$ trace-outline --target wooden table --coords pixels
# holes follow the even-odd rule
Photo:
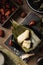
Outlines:
[[[7,48],[8,50],[9,48],[4,45],[4,43],[7,39],[12,33],[12,30],[11,29],[7,29],[3,27],[0,26],[0,28],[2,28],[5,32],[5,37],[4,38],[0,38],[0,44]],[[36,13],[41,19],[43,16],[43,15],[42,15],[31,10],[28,6],[25,0],[23,0],[23,5],[21,6],[29,15],[29,12],[33,12]],[[28,65],[37,65],[36,62],[38,57],[36,54],[36,56],[30,59],[28,63]],[[25,18],[23,19],[19,17],[16,21],[19,22],[21,21],[22,23]],[[39,54],[41,53],[37,54],[40,56],[43,56],[43,54]]]

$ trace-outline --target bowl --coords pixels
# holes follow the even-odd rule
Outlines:
[[[40,6],[43,5],[43,1],[42,0],[39,0],[39,2],[37,2],[37,0],[26,0],[27,3],[28,5],[31,9],[39,13],[43,14],[43,10],[40,10]],[[42,6],[42,9],[43,9],[43,6]],[[33,2],[36,1],[35,3]]]

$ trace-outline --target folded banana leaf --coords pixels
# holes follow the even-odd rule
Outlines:
[[[21,48],[26,52],[32,51],[33,50],[38,46],[41,41],[38,37],[33,31],[32,29],[31,31],[31,29],[24,26],[15,22],[14,20],[10,21],[12,22],[13,30],[12,28],[12,33],[14,37],[15,42],[17,42],[18,46],[19,44]],[[25,31],[25,30],[29,30],[31,33],[31,38],[30,39],[33,44],[33,46],[31,48],[27,49],[22,47],[17,41],[17,37]]]
[[[27,65],[26,62],[25,62],[22,60],[12,52],[9,50],[8,50],[2,46],[0,44],[0,51],[1,51],[7,55],[10,59],[10,60],[7,61],[7,58],[6,58],[5,62],[6,60],[7,62],[7,64],[4,65]]]

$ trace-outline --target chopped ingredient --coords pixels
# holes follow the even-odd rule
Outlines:
[[[6,21],[10,16],[14,11],[15,13],[17,6],[16,8],[16,4],[13,5],[13,2],[12,2],[8,0],[1,0],[0,3],[0,24],[4,24],[5,21],[6,23]]]
[[[24,40],[24,43],[23,41],[22,47],[25,47],[23,48],[29,49],[31,46],[31,41],[29,40]]]
[[[3,37],[4,36],[4,32],[1,28],[0,30],[0,37]]]
[[[2,8],[1,7],[0,11],[3,16],[4,14],[4,9]]]
[[[27,13],[23,11],[23,13],[22,11],[20,15],[23,19],[27,14]]]
[[[6,12],[5,15],[5,16],[9,16],[11,12],[10,10]]]
[[[13,13],[16,9],[16,7],[12,7],[12,8]]]
[[[20,58],[25,59],[35,55],[34,53],[30,54],[24,54],[20,56]]]
[[[22,43],[25,39],[29,38],[29,30],[25,30],[22,34],[17,37],[17,41],[18,43]]]
[[[36,21],[32,20],[29,24],[29,26],[32,26],[36,24]]]
[[[9,43],[10,46],[14,45],[13,44],[12,40],[10,40]]]

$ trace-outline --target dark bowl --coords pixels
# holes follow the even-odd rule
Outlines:
[[[39,10],[39,8],[41,4],[43,1],[39,0],[41,1],[38,6],[38,4],[36,5],[35,3],[33,6],[33,1],[35,0],[26,0],[27,3],[30,8],[35,11],[41,14],[43,14],[43,10]],[[35,6],[34,7],[34,5],[35,5]]]

